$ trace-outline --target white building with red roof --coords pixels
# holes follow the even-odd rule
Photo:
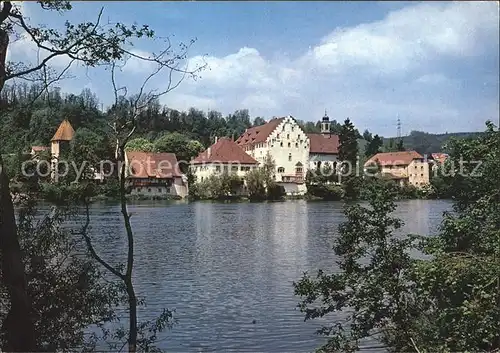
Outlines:
[[[130,194],[134,195],[153,196],[179,196],[183,198],[188,195],[187,177],[181,173],[176,156],[172,153],[159,153],[132,151],[127,151],[125,160],[127,184],[130,189]]]
[[[265,124],[247,129],[235,142],[244,149],[246,153],[253,157],[260,163],[264,162],[268,152],[273,159],[276,165],[276,182],[284,187],[287,194],[302,194],[306,192],[305,181],[306,172],[309,165],[309,138],[292,116],[272,119]]]
[[[247,172],[258,167],[259,162],[249,155],[235,142],[228,138],[216,138],[215,143],[199,154],[196,158],[191,161],[191,170],[196,177],[198,182],[201,182],[212,175],[218,175],[225,172],[235,174],[243,179]]]
[[[322,119],[321,126],[321,133],[308,133],[307,135],[310,141],[309,156],[309,169],[320,169],[327,165],[331,166],[335,171],[337,165],[339,149],[339,136],[330,132],[330,121],[325,111],[325,115]]]

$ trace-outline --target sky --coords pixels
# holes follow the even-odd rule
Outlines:
[[[103,21],[148,24],[159,37],[169,37],[173,44],[196,39],[189,51],[186,65],[191,68],[206,62],[207,68],[200,72],[197,79],[187,78],[177,88],[161,98],[161,102],[174,109],[186,110],[192,107],[205,111],[213,109],[228,115],[238,109],[248,109],[252,117],[292,116],[305,121],[317,121],[327,112],[331,119],[342,121],[348,116],[360,131],[366,129],[384,136],[395,136],[397,119],[401,120],[403,135],[415,130],[437,133],[484,130],[486,120],[499,121],[499,8],[498,1],[482,2],[263,2],[147,2],[121,2],[73,2],[73,9],[63,14],[43,10],[35,3],[17,3],[32,25],[42,24],[58,28],[67,20],[71,22],[94,21],[103,6]],[[89,88],[97,94],[104,106],[111,104],[114,97],[108,71],[89,69],[77,65],[71,68],[72,77],[57,84],[64,91],[78,93],[84,88]],[[118,76],[119,85],[126,86],[129,92],[137,92],[152,67],[130,60]],[[24,60],[38,56],[28,38],[21,38],[10,47],[9,60]],[[130,50],[146,55],[160,51],[165,45],[163,41],[139,41]],[[157,89],[164,87],[168,74],[152,80],[148,88]],[[68,61],[62,57],[51,63],[56,68],[63,68]]]

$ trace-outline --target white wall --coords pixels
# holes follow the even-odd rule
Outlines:
[[[276,163],[276,181],[282,181],[282,175],[294,175],[296,172],[296,164],[301,161],[302,165],[304,178],[309,164],[309,139],[293,118],[287,117],[281,122],[269,136],[265,142],[257,144],[253,149],[246,148],[245,151],[262,164],[265,158],[268,151]],[[284,168],[284,173],[278,172],[279,168]]]
[[[309,156],[309,169],[315,170],[317,167],[317,163],[321,161],[321,168],[328,164],[333,168],[333,164],[338,161],[338,155],[330,154],[318,154],[310,153]]]
[[[235,164],[231,165],[225,164],[195,164],[190,166],[191,171],[196,177],[196,182],[201,182],[207,179],[212,175],[219,175],[226,171],[230,174],[235,174],[243,179],[249,171],[257,167],[256,165],[252,164]]]

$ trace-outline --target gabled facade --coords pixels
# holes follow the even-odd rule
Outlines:
[[[275,118],[262,125],[248,129],[240,136],[236,142],[246,153],[256,159],[259,163],[263,163],[268,152],[275,161],[276,167],[275,174],[277,183],[284,186],[287,194],[300,193],[305,193],[306,189],[304,184],[306,172],[309,165],[309,138],[292,116]]]
[[[378,164],[380,167],[380,174],[384,177],[396,181],[398,184],[403,185],[409,184],[420,188],[430,183],[430,174],[429,161],[416,151],[404,151],[402,152],[378,153],[369,159],[365,164],[365,169],[371,166]]]
[[[172,153],[155,153],[147,152],[127,151],[125,160],[127,185],[132,195],[155,196],[179,196],[183,198],[187,196],[188,192],[187,178],[180,171],[176,156]]]
[[[246,153],[241,147],[229,138],[216,139],[215,143],[199,154],[196,158],[192,160],[190,169],[195,176],[197,181],[201,182],[213,175],[219,175],[224,172],[235,174],[243,179],[250,170],[258,167],[259,162]]]

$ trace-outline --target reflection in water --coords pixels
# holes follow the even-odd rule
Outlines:
[[[273,203],[183,203],[179,204],[159,203],[139,203],[130,207],[135,235],[136,254],[134,275],[137,293],[146,297],[147,306],[140,309],[139,314],[142,319],[151,319],[164,308],[175,309],[178,322],[172,330],[159,335],[159,347],[174,352],[220,351],[273,352],[311,352],[324,340],[314,334],[321,321],[303,322],[303,315],[295,308],[299,299],[294,296],[292,284],[306,271],[314,272],[318,269],[335,270],[335,257],[331,249],[339,223],[343,220],[342,203],[290,201]],[[118,206],[95,205],[92,210],[93,233],[99,252],[115,263],[124,262],[126,253],[126,238]],[[447,202],[414,200],[400,203],[397,215],[404,218],[406,223],[404,231],[425,234],[434,233],[442,212],[450,207]]]

